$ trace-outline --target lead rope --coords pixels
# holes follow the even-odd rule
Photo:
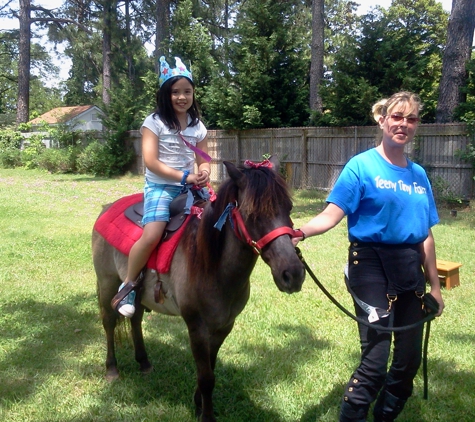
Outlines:
[[[431,321],[428,321],[426,326],[426,330],[425,334],[423,352],[423,373],[424,389],[423,396],[424,400],[428,400],[428,375],[427,364],[428,360],[427,359],[428,349],[429,337],[430,333]]]
[[[403,331],[414,328],[427,322],[427,326],[425,334],[423,353],[423,369],[424,391],[424,399],[427,400],[428,396],[428,386],[427,363],[427,358],[428,344],[430,332],[430,322],[435,318],[435,314],[431,312],[426,315],[422,320],[412,324],[400,327],[388,327],[376,326],[363,319],[358,317],[350,312],[337,301],[320,282],[306,262],[299,248],[297,246],[295,249],[298,256],[306,270],[317,285],[330,300],[343,312],[348,316],[357,322],[374,329],[385,332],[390,332]]]

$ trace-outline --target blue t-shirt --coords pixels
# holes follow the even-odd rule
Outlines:
[[[408,160],[408,165],[404,168],[393,165],[387,162],[374,147],[354,157],[346,164],[327,200],[341,208],[347,214],[349,241],[375,242],[389,244],[416,244],[422,242],[427,238],[429,229],[439,222],[437,211],[430,184],[424,169],[420,166]]]

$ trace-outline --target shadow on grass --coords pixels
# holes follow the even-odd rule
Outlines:
[[[87,344],[84,337],[91,337],[91,333],[97,333],[97,312],[81,312],[76,304],[89,300],[82,295],[68,300],[72,305],[62,304],[50,304],[31,299],[21,299],[16,303],[4,303],[1,310],[4,323],[0,331],[0,336],[6,346],[6,350],[15,350],[7,355],[0,361],[0,374],[8,373],[16,375],[16,379],[0,379],[0,397],[16,401],[24,399],[34,392],[37,385],[53,374],[61,372],[64,368],[60,355],[67,350],[81,351]],[[14,343],[13,348],[9,345]]]
[[[85,363],[85,356],[90,353],[87,348],[98,344],[106,344],[97,311],[88,303],[85,312],[83,302],[95,302],[95,295],[66,297],[61,304],[26,299],[13,303],[7,303],[2,306],[3,315],[8,315],[9,327],[3,326],[0,333],[6,341],[8,351],[0,363],[0,374],[11,374],[0,381],[0,396],[5,404],[38,402],[39,414],[54,420],[82,422],[99,421],[144,421],[153,420],[181,422],[195,419],[192,400],[196,379],[195,367],[184,322],[179,318],[154,315],[145,321],[146,348],[155,371],[145,377],[139,373],[130,341],[123,341],[116,350],[121,377],[119,381],[108,383],[104,380],[105,367],[102,361],[99,369],[97,359],[91,356],[91,361]],[[308,354],[330,346],[327,342],[317,339],[307,327],[290,325],[279,327],[283,334],[293,339],[282,346],[254,345],[249,343],[231,352],[235,354],[249,354],[253,358],[245,359],[246,365],[227,358],[223,349],[218,357],[214,397],[215,407],[220,422],[285,422],[278,412],[260,405],[255,399],[255,389],[262,391],[264,403],[270,402],[265,396],[271,386],[297,378],[297,371],[300,362],[306,363]],[[53,378],[60,379],[63,373],[65,387],[72,371],[76,383],[83,383],[87,395],[94,395],[94,404],[78,404],[76,408],[59,410],[59,414],[48,408],[47,400],[54,401],[54,397],[46,397],[40,387]],[[282,364],[282,355],[288,355],[289,359]]]
[[[471,422],[475,420],[475,398],[473,394],[475,387],[475,378],[473,372],[459,371],[447,361],[429,359],[428,401],[423,398],[422,377],[422,370],[420,369],[415,381],[413,396],[408,400],[404,409],[397,420],[403,422],[445,422],[450,421]],[[334,386],[332,390],[322,398],[315,397],[319,403],[305,411],[298,422],[334,421],[338,420],[340,405],[345,385],[341,384]],[[372,412],[373,402],[368,417],[368,422],[373,421]],[[463,395],[458,393],[460,384],[465,386]],[[348,380],[352,374],[348,373]]]
[[[78,295],[67,299],[61,304],[50,304],[30,299],[2,305],[2,315],[8,315],[0,332],[6,351],[0,363],[0,396],[6,403],[37,402],[36,406],[42,407],[41,398],[34,397],[38,388],[51,377],[60,377],[65,374],[65,386],[69,381],[66,374],[76,371],[75,378],[82,378],[85,383],[95,380],[86,394],[94,396],[94,403],[82,403],[70,411],[66,409],[54,418],[43,409],[49,420],[82,422],[101,421],[141,421],[182,422],[194,420],[192,399],[196,376],[185,326],[181,319],[156,315],[146,320],[144,329],[149,357],[155,368],[146,378],[138,372],[138,366],[134,359],[132,345],[126,340],[116,349],[122,379],[110,384],[103,380],[105,349],[100,363],[91,355],[91,361],[85,363],[84,356],[91,353],[85,348],[104,344],[105,340],[96,310],[89,303],[86,309],[82,304],[96,300],[94,295]],[[226,348],[226,342],[218,358],[214,399],[219,422],[285,422],[289,420],[262,403],[271,403],[273,387],[283,383],[297,383],[301,375],[297,371],[320,351],[332,347],[331,343],[315,336],[314,332],[306,326],[283,324],[277,326],[284,338],[291,339],[278,346],[250,341],[235,348]],[[414,394],[400,418],[401,422],[467,420],[475,420],[475,399],[472,393],[475,389],[475,378],[472,373],[457,370],[448,360],[429,360],[429,401],[423,401],[421,373],[417,378]],[[336,421],[344,385],[338,384],[323,396],[315,396],[315,406],[303,410],[298,422],[324,421]],[[71,369],[63,359],[65,355],[77,357],[78,364]],[[474,340],[471,334],[451,341]],[[459,385],[465,385],[464,394],[454,393]],[[244,366],[238,356],[245,355]],[[13,374],[17,376],[7,378],[2,374]]]
[[[71,175],[67,178],[52,178],[53,183],[54,182],[64,182],[68,183],[75,182],[93,182],[108,181],[116,179],[119,180],[124,177],[122,176],[113,177],[99,176],[87,175],[81,174],[83,175]]]
[[[287,421],[277,411],[260,406],[251,395],[258,389],[261,393],[260,400],[269,402],[265,395],[281,382],[291,382],[296,379],[299,366],[307,361],[309,355],[317,350],[330,347],[329,343],[316,338],[309,328],[301,326],[278,326],[283,335],[295,338],[290,344],[280,347],[269,346],[265,344],[245,344],[232,352],[251,356],[244,367],[239,362],[235,363],[226,358],[226,341],[219,354],[215,372],[216,378],[216,385],[213,396],[216,414],[219,422],[281,422]],[[165,321],[167,325],[167,332],[174,336],[172,344],[165,345],[155,336],[146,340],[146,344],[149,357],[154,366],[154,372],[144,378],[137,374],[136,364],[131,360],[132,350],[120,350],[117,355],[121,372],[121,381],[109,385],[104,398],[104,403],[113,396],[119,397],[123,387],[132,393],[128,399],[122,402],[123,406],[132,405],[143,408],[159,400],[166,408],[187,407],[189,420],[194,420],[192,398],[196,380],[195,366],[188,344],[188,338],[184,324],[181,319],[159,316],[160,321]],[[170,415],[161,415],[159,421],[184,421]],[[121,420],[119,416],[111,414],[111,420]],[[150,327],[154,334],[160,334],[156,327]],[[290,357],[283,362],[282,356]]]

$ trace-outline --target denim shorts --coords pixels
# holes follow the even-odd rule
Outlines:
[[[173,199],[179,195],[182,190],[183,186],[164,184],[158,184],[146,180],[144,190],[144,211],[142,220],[142,224],[145,225],[148,223],[162,221],[168,222],[170,218],[170,204]]]

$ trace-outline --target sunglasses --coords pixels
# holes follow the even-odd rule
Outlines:
[[[408,124],[413,124],[417,123],[420,119],[417,117],[407,117],[400,115],[395,114],[391,114],[390,117],[390,118],[396,122],[402,122],[405,118]]]

